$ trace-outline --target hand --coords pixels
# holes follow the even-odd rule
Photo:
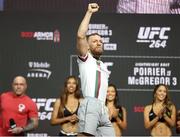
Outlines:
[[[23,128],[21,127],[16,127],[12,129],[10,129],[7,131],[13,134],[21,134],[19,133],[23,132]]]
[[[98,4],[96,3],[90,3],[88,6],[88,11],[92,13],[97,12],[99,8]]]
[[[164,106],[158,113],[157,116],[160,118],[162,118],[166,110]]]
[[[75,123],[79,120],[77,115],[75,114],[74,114],[70,116],[70,120],[68,120],[72,123]]]
[[[109,120],[113,119],[112,118],[112,113],[113,113],[112,109],[111,109],[107,107],[108,110]]]
[[[177,126],[180,127],[180,121],[177,121]]]
[[[118,117],[119,109],[114,108],[110,108],[112,109],[109,109],[109,119],[111,120],[113,118],[117,118]]]
[[[113,111],[113,115],[111,115],[115,118],[117,118],[119,113],[119,109],[114,109]]]

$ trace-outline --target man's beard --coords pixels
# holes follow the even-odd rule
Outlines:
[[[102,52],[95,52],[93,51],[91,52],[94,58],[99,59],[102,54]]]

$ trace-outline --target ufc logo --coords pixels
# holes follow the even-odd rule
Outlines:
[[[38,99],[33,99],[34,103],[35,101],[39,111],[41,108],[44,108],[45,111],[52,111],[53,109],[52,105],[55,101],[57,99],[51,98],[48,99],[44,98],[36,98]]]
[[[104,64],[108,67],[106,68],[111,67],[115,64],[112,62],[104,62]],[[112,72],[108,69],[110,73]]]
[[[150,39],[150,40],[155,38],[156,35],[157,37],[158,35],[159,39],[164,40],[168,39],[168,36],[164,34],[166,33],[166,32],[171,30],[170,27],[140,27],[138,35],[138,39]]]

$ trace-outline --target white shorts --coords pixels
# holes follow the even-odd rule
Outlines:
[[[80,104],[78,111],[79,123],[79,132],[82,133],[87,133],[96,136],[115,136],[115,134],[114,130],[112,126],[112,123],[110,122],[107,110],[104,104],[104,103],[96,98],[90,97],[86,97]]]

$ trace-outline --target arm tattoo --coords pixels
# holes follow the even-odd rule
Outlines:
[[[26,132],[34,130],[35,128],[36,119],[32,118],[31,118],[28,123],[23,129],[24,132]]]

